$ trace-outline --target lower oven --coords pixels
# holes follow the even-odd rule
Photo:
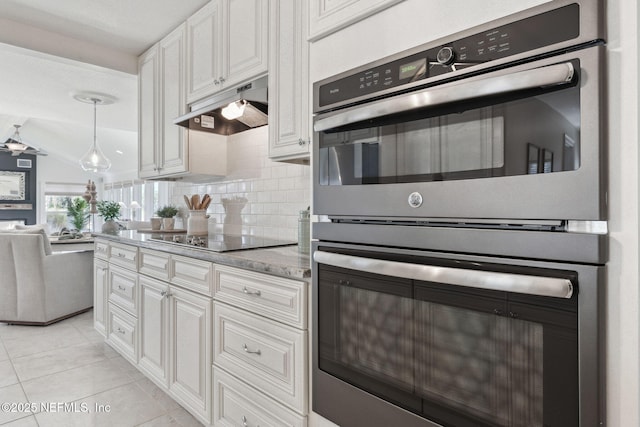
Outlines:
[[[436,426],[474,427],[481,426],[561,427],[601,425],[603,419],[601,364],[602,326],[601,318],[604,266],[582,262],[542,261],[368,245],[330,242],[313,242],[313,411],[343,427]]]

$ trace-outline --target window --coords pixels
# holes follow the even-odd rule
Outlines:
[[[45,200],[44,209],[45,221],[47,224],[50,232],[58,232],[63,228],[74,228],[70,223],[67,214],[67,203],[71,200],[77,197],[82,197],[86,189],[86,184],[72,183],[57,183],[45,182]],[[90,223],[84,228],[87,229],[90,227]]]
[[[168,203],[168,183],[164,182],[143,181],[133,180],[131,181],[124,181],[105,184],[104,195],[101,200],[115,201],[121,203],[121,219],[135,221],[148,221],[160,207]],[[135,201],[139,207],[138,209],[135,204],[131,205]]]

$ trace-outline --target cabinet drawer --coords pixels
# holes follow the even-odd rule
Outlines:
[[[259,316],[239,310],[221,303],[214,302],[214,329],[214,363],[284,404],[289,406],[302,415],[306,415],[307,405],[306,387],[307,369],[307,350],[306,343],[307,333]]]
[[[115,264],[132,269],[133,270],[137,270],[138,248],[133,246],[126,245],[115,243],[110,243],[109,260],[111,263]]]
[[[108,271],[108,287],[109,285],[108,298],[109,302],[115,304],[132,315],[137,316],[138,303],[137,288],[137,273],[115,266],[111,266]]]
[[[215,282],[214,295],[217,299],[278,321],[303,329],[307,329],[307,283],[225,266],[215,265]]]
[[[169,254],[152,250],[140,248],[139,253],[139,272],[162,280],[169,281],[169,268],[170,258]]]
[[[284,406],[260,393],[220,368],[215,367],[213,377],[213,394],[214,398],[213,409],[213,425],[233,427],[242,425],[266,427],[307,427],[307,417],[297,414]]]
[[[213,292],[213,264],[210,262],[173,255],[171,257],[170,282],[172,283],[208,296],[212,296]]]
[[[97,240],[95,241],[94,250],[94,256],[101,259],[107,260],[109,256],[109,243],[108,243],[104,241]]]
[[[137,363],[138,352],[137,349],[137,337],[138,331],[136,318],[115,306],[114,304],[109,303],[108,314],[107,339],[110,344],[119,351],[121,355],[133,363]]]

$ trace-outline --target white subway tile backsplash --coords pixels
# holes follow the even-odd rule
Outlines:
[[[245,234],[273,238],[297,240],[297,222],[299,211],[307,208],[310,203],[310,166],[274,162],[268,159],[267,125],[253,130],[234,135],[229,147],[227,159],[228,174],[224,180],[201,184],[193,184],[180,182],[172,183],[171,202],[180,208],[184,220],[187,212],[184,206],[183,194],[210,194],[212,201],[207,212],[210,216],[210,229],[215,228],[216,232],[223,232],[225,222],[231,225],[226,228]],[[245,205],[233,203],[241,215],[228,218],[222,199],[245,198]]]

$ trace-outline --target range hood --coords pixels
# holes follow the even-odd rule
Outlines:
[[[268,103],[267,76],[261,78],[235,88],[221,92],[190,105],[191,112],[175,119],[174,124],[194,130],[216,133],[222,135],[230,135],[254,128],[262,126],[267,124]],[[222,109],[235,102],[239,105],[244,105],[244,112],[240,117],[233,119],[226,118],[222,113]]]

